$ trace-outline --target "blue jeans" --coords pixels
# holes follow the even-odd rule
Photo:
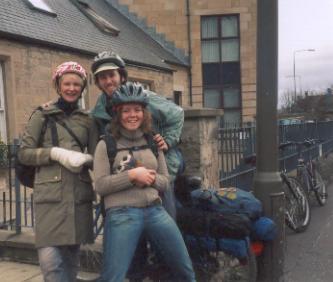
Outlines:
[[[174,281],[195,281],[195,277],[191,261],[181,234],[176,224],[161,205],[156,205],[144,208],[134,208],[130,207],[112,208],[107,210],[104,229],[104,244],[103,249],[104,255],[104,259],[101,282],[123,282],[132,259],[141,234],[144,232],[155,249],[178,279]]]
[[[71,282],[76,281],[76,277],[78,269],[79,261],[79,255],[80,245],[71,245],[67,246],[44,247],[38,249],[38,253],[39,261],[43,276],[45,282]]]

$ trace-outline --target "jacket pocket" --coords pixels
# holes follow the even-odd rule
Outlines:
[[[35,203],[49,203],[60,202],[62,199],[62,186],[61,179],[62,181],[61,172],[61,167],[57,164],[53,164],[55,165],[43,166],[39,167],[36,171],[35,180],[34,187],[35,185],[34,194],[34,199]]]

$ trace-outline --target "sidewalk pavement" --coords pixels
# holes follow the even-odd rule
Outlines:
[[[328,186],[328,197],[326,205],[322,207],[319,206],[314,199],[311,202],[312,212],[312,216],[310,224],[307,230],[303,233],[296,234],[287,229],[287,235],[285,263],[284,272],[284,282],[329,282],[333,281],[333,196],[333,186],[332,184]]]
[[[6,261],[0,261],[1,282],[24,282],[22,281],[29,282],[43,282],[42,276],[41,273],[39,266],[35,265],[19,263]]]

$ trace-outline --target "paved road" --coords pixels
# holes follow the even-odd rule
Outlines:
[[[329,197],[327,203],[324,207],[320,207],[312,200],[312,219],[309,227],[305,233],[297,234],[293,234],[291,231],[287,230],[287,245],[285,263],[285,282],[333,282],[333,185],[328,186]]]

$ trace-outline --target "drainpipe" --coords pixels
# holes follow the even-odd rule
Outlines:
[[[190,106],[194,105],[193,104],[192,99],[192,56],[191,37],[191,26],[190,9],[190,5],[189,0],[186,0],[186,7],[187,25],[188,44],[188,49],[189,67],[188,77],[189,83],[189,92]]]

